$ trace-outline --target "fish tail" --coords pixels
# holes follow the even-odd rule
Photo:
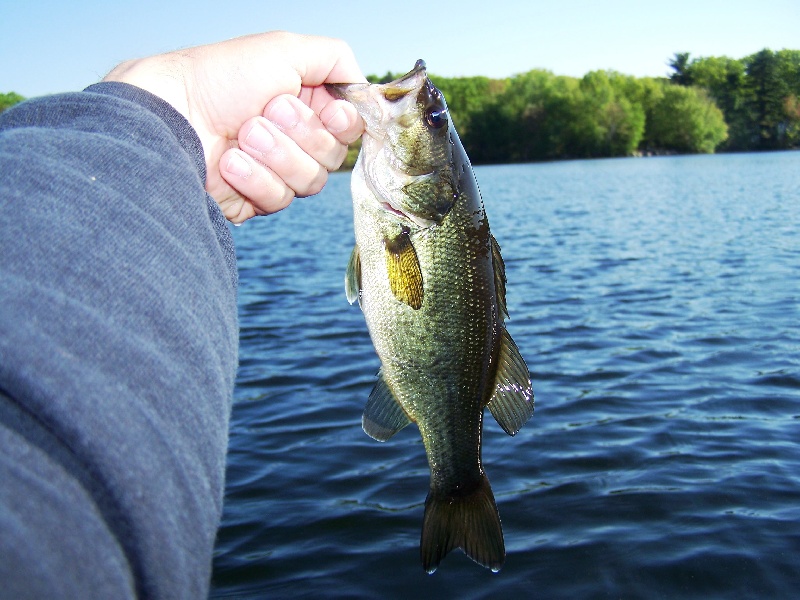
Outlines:
[[[433,573],[437,568],[441,560],[453,549],[460,548],[475,562],[496,572],[502,567],[505,557],[505,549],[501,523],[493,494],[487,477],[483,475],[476,486],[467,491],[454,494],[446,494],[439,492],[432,487],[426,501],[420,548],[423,567],[427,573]]]

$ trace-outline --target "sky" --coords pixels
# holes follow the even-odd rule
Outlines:
[[[541,67],[560,75],[580,77],[590,71],[608,69],[635,76],[666,76],[670,71],[668,64],[676,52],[690,52],[692,57],[723,56],[742,58],[763,49],[800,49],[800,0],[527,0],[396,0],[387,3],[376,0],[265,0],[257,1],[159,0],[0,0],[0,93],[14,91],[26,97],[81,89],[95,82],[122,60],[213,42],[255,32],[279,29],[342,38],[350,44],[365,75],[407,72],[418,58],[423,58],[432,74],[447,77],[482,75],[499,78]]]

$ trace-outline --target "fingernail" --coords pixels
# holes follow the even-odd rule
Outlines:
[[[273,135],[261,124],[255,124],[245,139],[245,143],[250,147],[258,152],[265,153],[270,151],[274,147],[275,143]]]
[[[239,155],[234,153],[230,157],[227,164],[226,169],[227,172],[240,177],[246,178],[250,176],[252,172],[250,166],[246,160]]]
[[[299,123],[299,115],[293,106],[285,98],[279,98],[270,109],[268,116],[269,120],[282,128],[291,128],[295,126]]]
[[[340,133],[346,130],[349,125],[349,120],[343,109],[339,108],[325,123],[325,127],[332,133]]]

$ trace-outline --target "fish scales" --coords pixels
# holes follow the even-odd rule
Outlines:
[[[433,477],[444,486],[463,485],[465,475],[471,480],[479,480],[481,419],[490,372],[485,367],[498,334],[491,328],[495,318],[493,272],[490,257],[488,226],[478,228],[482,235],[473,236],[475,216],[485,219],[479,206],[456,203],[448,218],[434,231],[424,229],[411,236],[421,266],[427,300],[418,312],[403,309],[375,311],[369,323],[378,355],[386,358],[383,370],[384,376],[412,420],[417,423],[428,448]],[[368,312],[371,305],[384,306],[396,303],[386,279],[383,254],[362,252],[362,275],[369,272],[375,280],[362,281],[361,303]],[[357,237],[358,247],[381,247],[384,239],[397,235],[400,225],[381,227],[359,227]],[[474,182],[470,177],[467,196],[462,189],[463,198],[478,198]],[[377,221],[371,205],[363,208],[366,221]],[[445,398],[450,401],[432,404],[429,398]],[[461,305],[461,310],[452,310],[453,304]],[[436,259],[443,256],[449,257],[446,262]],[[477,331],[477,324],[483,325],[483,332]],[[356,172],[355,181],[362,181]],[[404,336],[394,335],[403,330]]]
[[[499,246],[491,235],[481,196],[469,161],[449,117],[444,99],[427,77],[424,62],[418,61],[411,73],[384,85],[357,84],[329,86],[331,92],[352,102],[367,123],[361,151],[352,176],[356,243],[345,281],[349,301],[359,301],[381,364],[379,379],[368,400],[362,421],[366,433],[383,442],[411,421],[418,425],[431,471],[420,545],[423,568],[434,572],[445,554],[459,547],[473,560],[496,571],[504,564],[505,552],[502,529],[495,502],[481,459],[483,414],[487,405],[506,432],[513,436],[533,413],[533,396],[527,366],[505,328],[505,274]]]

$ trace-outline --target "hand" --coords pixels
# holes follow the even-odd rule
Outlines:
[[[366,82],[349,47],[340,40],[280,32],[270,32],[126,62],[113,69],[103,80],[129,82],[167,101],[189,120],[202,142],[207,168],[207,189],[230,221],[240,223],[256,215],[268,214],[285,208],[295,196],[307,196],[319,192],[327,180],[328,172],[338,168],[346,157],[347,144],[354,142],[363,133],[364,125],[351,103],[334,99],[324,88],[323,83]]]

